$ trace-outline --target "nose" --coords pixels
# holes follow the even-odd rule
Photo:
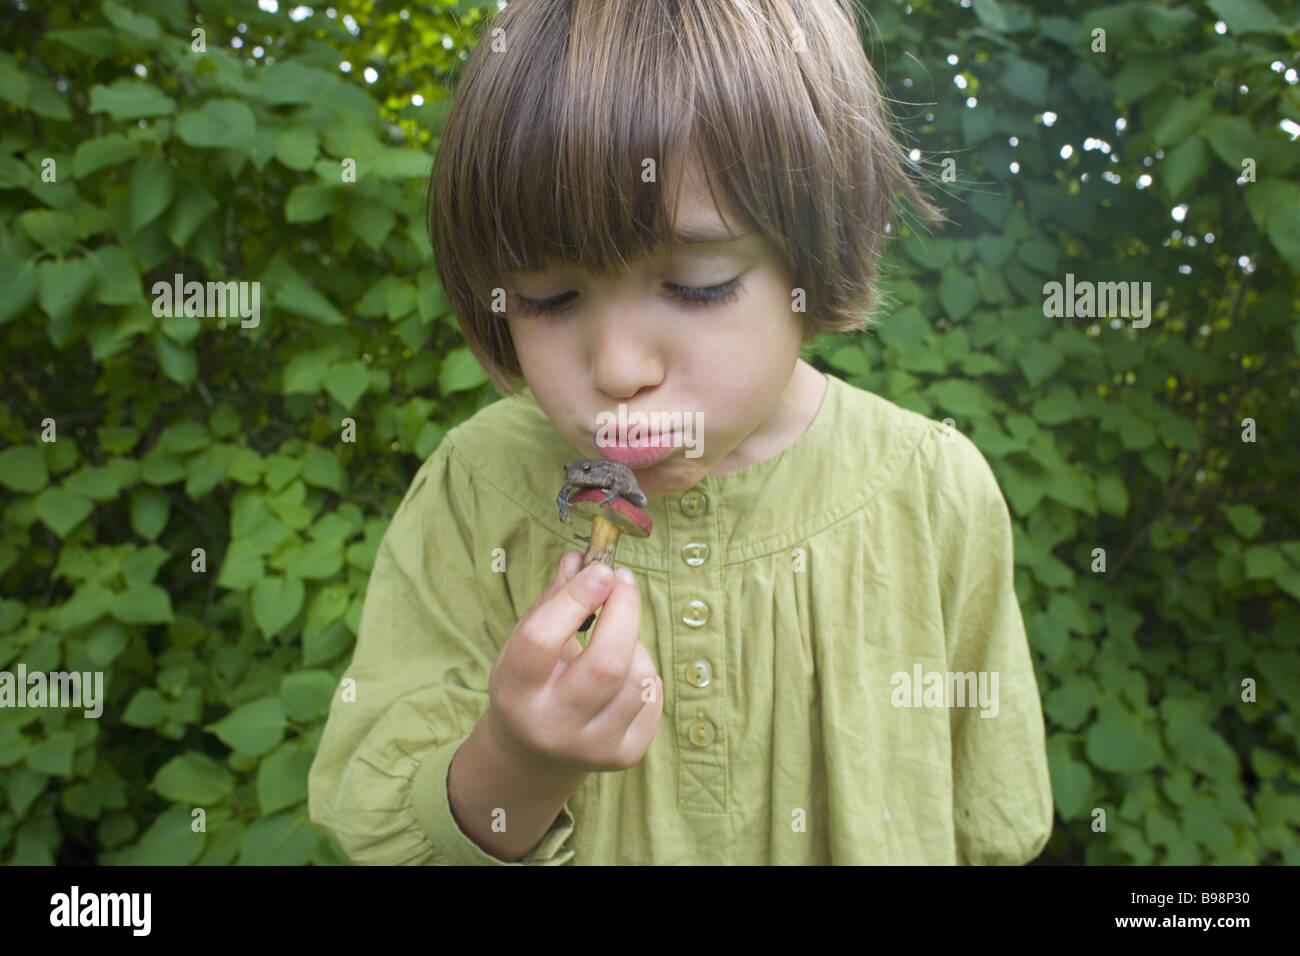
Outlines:
[[[593,386],[613,399],[626,400],[643,390],[657,386],[663,379],[663,360],[654,335],[640,324],[634,314],[626,308],[618,309],[608,308],[594,315],[588,328],[591,339],[591,377]]]

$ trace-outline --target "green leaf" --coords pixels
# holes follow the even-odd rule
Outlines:
[[[96,301],[109,305],[127,305],[145,302],[139,272],[131,258],[121,246],[109,245],[100,248],[91,253],[98,281]]]
[[[0,483],[13,491],[24,493],[33,493],[47,486],[49,477],[44,456],[36,449],[30,446],[18,445],[0,451]]]
[[[129,454],[142,435],[139,429],[129,425],[104,425],[97,429],[98,440],[101,447],[112,454]]]
[[[1060,368],[1064,361],[1063,355],[1055,348],[1041,341],[1031,340],[1023,345],[1017,353],[1017,361],[1030,386],[1034,388]]]
[[[132,585],[118,595],[112,606],[112,613],[120,622],[131,624],[170,623],[173,619],[170,597],[160,586],[150,583],[141,585]]]
[[[947,267],[941,273],[938,291],[939,301],[944,310],[952,321],[959,321],[967,316],[978,302],[978,292],[976,282],[961,269],[954,267]]]
[[[291,578],[312,579],[331,578],[342,569],[344,561],[343,549],[341,543],[334,541],[313,541],[303,545],[289,556],[284,569]]]
[[[170,516],[170,505],[167,496],[154,488],[137,488],[131,493],[130,514],[131,526],[136,533],[149,540],[156,540],[166,526]]]
[[[108,86],[97,84],[90,89],[90,113],[107,112],[114,121],[121,121],[174,113],[176,109],[176,102],[151,85],[145,83],[122,79]]]
[[[263,561],[258,551],[250,541],[243,539],[236,539],[231,542],[225,556],[217,582],[218,586],[235,591],[247,590],[262,580],[264,574]]]
[[[37,291],[37,272],[35,264],[29,261],[21,261],[0,259],[0,324],[4,324],[28,309],[35,300]],[[0,483],[4,482],[0,473]]]
[[[283,811],[274,815],[258,819],[249,826],[242,843],[237,864],[243,866],[278,866],[295,867],[305,865],[314,852],[319,838],[317,831],[301,818],[288,811]]]
[[[167,209],[175,195],[175,176],[171,165],[159,157],[140,161],[135,165],[130,185],[130,218],[132,230],[137,231],[158,217]]]
[[[330,368],[324,379],[324,389],[348,411],[354,410],[357,402],[365,392],[369,384],[369,368],[360,361],[335,362]]]
[[[1138,418],[1131,411],[1124,414],[1120,422],[1120,437],[1123,447],[1127,450],[1137,450],[1149,447],[1156,442],[1156,430],[1150,425]]]
[[[1054,803],[1057,811],[1064,820],[1076,819],[1087,811],[1094,780],[1087,764],[1071,758],[1068,746],[1060,737],[1054,736],[1048,739],[1046,749]]]
[[[302,125],[294,125],[281,130],[276,139],[275,154],[279,162],[289,168],[300,171],[310,170],[315,162],[319,147],[318,137],[313,127]]]
[[[196,231],[219,206],[217,200],[197,182],[187,181],[181,185],[177,199],[170,209],[164,228],[169,238],[178,249],[184,249]]]
[[[257,789],[260,808],[264,817],[304,802],[307,798],[307,780],[312,758],[297,740],[284,742],[260,762],[257,775]]]
[[[200,110],[183,112],[176,120],[176,134],[182,141],[193,147],[243,150],[252,150],[256,135],[256,118],[251,109],[241,101],[233,99],[213,99],[204,104]]]
[[[1168,148],[1181,142],[1199,129],[1201,125],[1212,112],[1212,107],[1208,100],[1180,98],[1173,103],[1159,119],[1152,130],[1152,138],[1157,146]]]
[[[271,638],[289,623],[304,605],[305,587],[299,578],[269,575],[262,578],[254,587],[252,593],[252,608],[255,621],[265,637]]]
[[[444,359],[439,372],[439,387],[442,394],[447,395],[477,387],[487,381],[488,377],[470,350],[465,347],[451,349]]]
[[[105,620],[97,626],[87,643],[87,652],[93,662],[106,669],[125,650],[129,643],[126,630],[117,621]]]
[[[183,804],[174,806],[158,817],[134,847],[129,847],[117,854],[106,854],[102,862],[108,865],[157,866],[186,866],[194,862],[203,851],[206,838],[203,832],[194,832],[191,827],[192,820],[189,806]]]
[[[1127,512],[1129,504],[1129,498],[1127,489],[1120,477],[1112,473],[1107,473],[1100,476],[1097,480],[1096,489],[1099,507],[1107,513],[1119,517],[1124,516]]]
[[[997,0],[974,0],[973,8],[977,17],[983,25],[997,32],[1005,32],[1008,26],[1006,18]]]
[[[1280,30],[1277,16],[1260,0],[1210,0],[1208,7],[1225,22],[1231,34],[1243,34],[1253,32],[1276,32]]]
[[[1255,775],[1262,780],[1270,780],[1282,774],[1287,767],[1284,761],[1276,752],[1259,747],[1252,747],[1250,753],[1250,762]]]
[[[51,732],[46,738],[33,744],[27,754],[26,764],[31,770],[51,776],[67,776],[73,773],[73,757],[76,746],[74,734],[69,730]]]
[[[27,76],[18,66],[8,59],[0,60],[0,98],[12,103],[20,108],[27,107],[30,86],[30,82]]]
[[[302,476],[307,483],[343,494],[346,483],[346,473],[342,464],[334,453],[318,446],[311,446],[303,454]]]
[[[65,249],[76,240],[76,223],[72,217],[62,212],[38,209],[25,212],[18,216],[16,222],[30,238],[41,246],[52,249]]]
[[[1090,678],[1070,676],[1066,682],[1052,691],[1044,698],[1043,705],[1045,713],[1056,723],[1064,728],[1073,730],[1086,720],[1092,709],[1098,690],[1097,685]]]
[[[168,379],[184,386],[191,385],[197,376],[197,359],[192,350],[177,345],[159,331],[151,337],[160,368]]]
[[[34,508],[37,516],[61,538],[65,537],[93,512],[93,504],[90,499],[70,492],[61,487],[48,487],[34,500]]]
[[[286,674],[281,680],[281,700],[287,715],[292,719],[301,723],[307,723],[327,715],[338,683],[329,671],[317,669]]]
[[[230,446],[224,445],[214,445],[191,457],[187,463],[187,477],[185,491],[187,496],[197,501],[207,496],[226,476],[231,453]]]
[[[130,726],[150,728],[155,727],[165,719],[167,714],[167,705],[160,692],[153,688],[143,688],[134,695],[122,716],[122,722]]]
[[[167,800],[207,807],[221,802],[233,793],[235,783],[233,775],[223,766],[206,754],[195,751],[188,751],[182,755],[174,757],[161,767],[155,775],[149,787]]]
[[[260,95],[265,102],[275,105],[318,103],[327,101],[326,97],[340,86],[340,81],[334,73],[290,61],[283,61],[260,68]]]
[[[141,145],[139,141],[129,139],[119,133],[110,133],[106,135],[86,140],[79,145],[73,157],[73,173],[75,178],[80,179],[86,178],[101,169],[134,159],[140,155]]]
[[[382,179],[406,179],[427,180],[431,171],[432,157],[420,149],[385,149],[372,160],[373,174]]]
[[[1253,539],[1259,534],[1263,527],[1264,521],[1263,515],[1253,506],[1248,504],[1238,505],[1219,505],[1220,509],[1227,518],[1236,533],[1247,539]]]
[[[1293,190],[1287,198],[1269,217],[1266,229],[1270,241],[1292,270],[1300,272],[1300,190]]]
[[[308,638],[321,632],[329,625],[342,616],[350,604],[351,595],[347,585],[333,584],[322,588],[313,599],[309,608],[304,628],[304,636]]]
[[[1221,779],[1236,778],[1239,768],[1237,757],[1225,740],[1210,727],[1206,720],[1203,701],[1167,697],[1161,701],[1159,708],[1164,724],[1165,740],[1170,753],[1177,755],[1181,763],[1196,772]]]
[[[1247,548],[1243,556],[1246,580],[1270,579],[1288,569],[1288,565],[1282,553],[1276,547],[1255,545]]]
[[[45,33],[46,38],[63,44],[74,50],[97,59],[104,59],[115,55],[119,50],[113,30],[105,28],[51,30]]]
[[[1092,766],[1102,770],[1118,773],[1141,773],[1149,770],[1159,762],[1161,750],[1158,740],[1146,725],[1130,712],[1113,711],[1089,727],[1085,735],[1085,753]]]
[[[1082,412],[1077,396],[1073,390],[1063,385],[1056,385],[1032,406],[1031,413],[1036,420],[1048,425],[1059,425],[1079,418]]]
[[[301,279],[293,279],[286,282],[277,289],[275,295],[275,304],[287,310],[326,325],[341,325],[345,322],[342,313],[321,293]]]
[[[334,187],[308,184],[300,184],[291,191],[286,202],[285,213],[287,223],[300,223],[317,221],[333,212],[335,192]]]
[[[124,33],[136,38],[148,41],[157,40],[161,37],[161,30],[156,20],[149,16],[136,13],[110,0],[105,0],[102,7],[105,16],[112,23],[119,33]]]
[[[1189,187],[1207,171],[1210,165],[1210,154],[1204,139],[1199,136],[1191,136],[1167,153],[1157,171],[1162,174],[1165,187],[1171,199],[1179,199],[1185,194]]]
[[[1042,107],[1047,106],[1047,90],[1049,75],[1047,68],[1041,64],[1010,56],[998,82],[999,88],[1006,93],[1031,105]]]
[[[52,320],[60,321],[70,314],[95,285],[97,278],[97,272],[93,262],[84,258],[71,258],[60,261],[43,260],[37,267],[38,300],[42,308]]]
[[[259,756],[268,753],[282,741],[287,724],[284,711],[278,696],[268,695],[241,705],[219,721],[206,725],[204,729],[216,734],[221,740],[236,751],[253,756]]]

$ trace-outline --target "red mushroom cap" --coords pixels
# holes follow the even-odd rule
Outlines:
[[[589,488],[582,490],[571,497],[569,502],[570,510],[588,519],[592,519],[596,514],[602,514],[616,525],[621,532],[639,538],[647,538],[653,529],[651,519],[639,508],[620,496],[616,496],[609,504],[601,504],[608,495],[608,491],[597,488]]]

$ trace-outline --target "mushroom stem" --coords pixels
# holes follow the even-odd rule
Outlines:
[[[584,568],[598,561],[603,561],[613,568],[616,547],[621,531],[615,523],[601,514],[596,514],[593,518],[588,546],[584,555],[582,566]]]
[[[617,525],[602,514],[594,514],[592,521],[591,533],[582,564],[582,569],[601,560],[613,568],[616,546],[621,533]],[[596,616],[594,611],[577,630],[585,633],[594,623]]]

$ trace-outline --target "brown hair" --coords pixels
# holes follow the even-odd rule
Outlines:
[[[467,344],[502,393],[516,393],[523,377],[503,313],[491,310],[501,271],[532,271],[563,262],[602,276],[670,244],[684,169],[675,160],[697,157],[718,211],[739,210],[782,257],[806,293],[804,345],[825,332],[853,332],[875,326],[876,262],[898,191],[927,222],[942,218],[911,180],[903,149],[892,136],[878,84],[864,53],[859,25],[833,0],[513,0],[492,21],[468,60],[441,136],[430,180],[428,218],[435,263]],[[658,182],[643,182],[643,161],[654,158]],[[727,202],[717,202],[716,180]]]

